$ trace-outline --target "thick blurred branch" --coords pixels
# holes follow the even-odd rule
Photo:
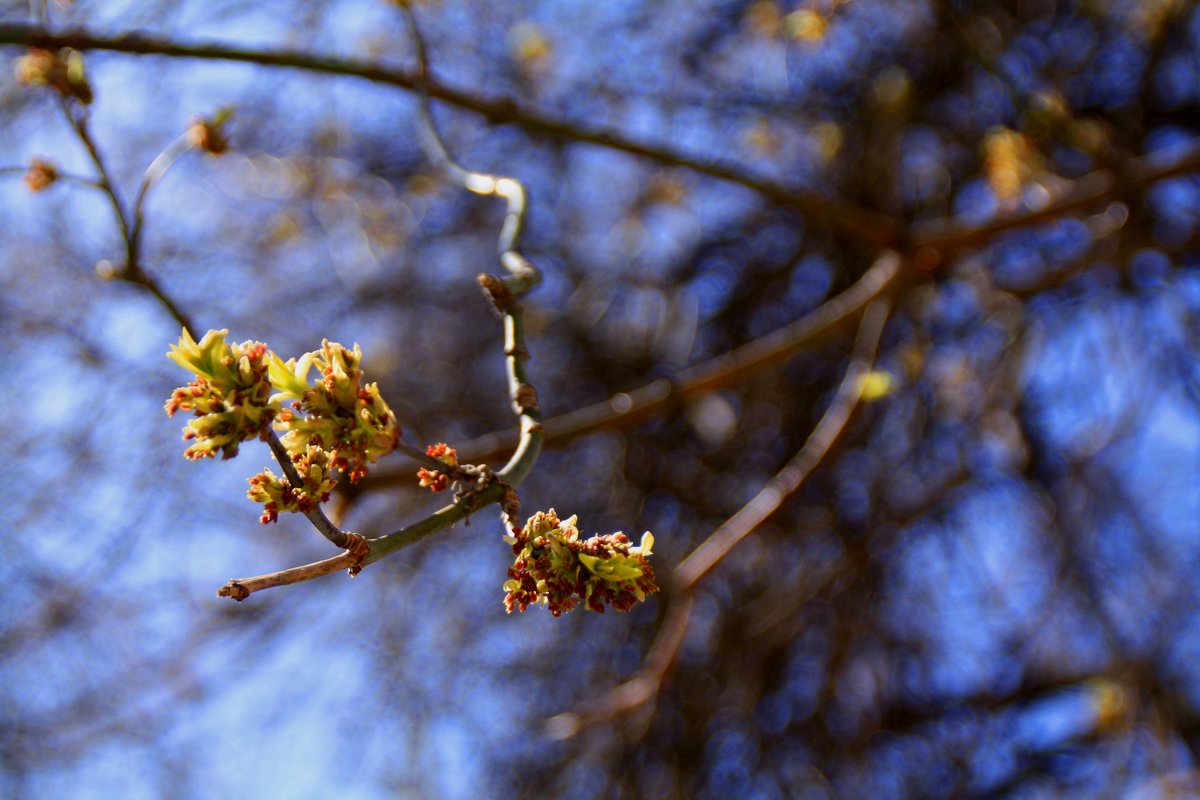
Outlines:
[[[695,585],[737,545],[771,517],[821,463],[844,432],[862,396],[864,378],[871,369],[891,306],[891,298],[884,295],[873,298],[863,312],[851,359],[831,403],[800,450],[751,500],[717,529],[676,566],[671,579],[672,603],[644,663],[635,676],[596,700],[547,720],[547,732],[558,738],[571,737],[589,725],[612,720],[637,709],[654,698],[670,670],[687,629]]]
[[[847,235],[883,248],[899,243],[900,225],[896,220],[871,209],[814,192],[793,189],[749,174],[734,165],[690,157],[664,147],[642,143],[612,131],[588,129],[519,107],[511,98],[491,100],[429,80],[423,83],[431,97],[479,114],[495,124],[515,124],[534,134],[592,144],[690,170],[747,187],[776,203],[799,209],[814,220]],[[264,51],[240,48],[214,43],[187,45],[142,34],[106,37],[79,31],[52,34],[33,26],[0,24],[0,43],[55,49],[67,47],[82,51],[102,50],[132,54],[233,61],[360,78],[409,90],[418,90],[422,83],[419,73],[342,59],[321,57],[294,51],[280,50]]]
[[[944,265],[954,253],[983,244],[1001,233],[1034,225],[1130,196],[1159,181],[1200,171],[1200,142],[1194,142],[1167,152],[1157,152],[1127,161],[1118,171],[1100,170],[1089,173],[1072,182],[1068,190],[1060,197],[1049,201],[1043,207],[1002,216],[992,221],[976,225],[968,225],[951,218],[916,225],[910,235],[913,250],[920,255],[924,248],[936,259],[934,265]]]
[[[811,346],[844,323],[853,319],[869,299],[898,276],[899,265],[886,260],[897,256],[887,253],[850,289],[799,320],[764,337],[681,373],[675,379],[662,379],[603,401],[549,418],[543,424],[546,440],[561,442],[600,428],[633,424],[655,414],[687,397],[735,384],[749,376],[778,365],[798,351]],[[912,231],[912,265],[905,272],[929,275],[949,264],[954,253],[981,245],[1002,233],[1051,221],[1059,217],[1120,199],[1162,180],[1200,171],[1200,143],[1166,153],[1154,153],[1128,162],[1118,176],[1106,169],[1091,173],[1075,181],[1068,192],[1039,210],[1016,213],[973,227],[948,218],[918,225]],[[514,444],[511,435],[505,433],[488,433],[458,448],[469,460],[484,461],[498,456]],[[396,484],[409,470],[380,470],[365,480],[361,488]],[[1065,277],[1057,274],[1021,294],[1031,294]]]
[[[800,451],[763,487],[753,499],[722,525],[678,565],[675,571],[675,581],[680,588],[690,588],[727,555],[729,551],[776,512],[785,500],[793,494],[821,462],[844,431],[862,395],[863,380],[870,370],[891,304],[888,296],[874,298],[864,311],[852,357],[834,398]]]

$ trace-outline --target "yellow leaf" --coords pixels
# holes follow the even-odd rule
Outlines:
[[[896,389],[896,381],[890,373],[883,371],[870,371],[862,378],[861,397],[863,401],[870,402],[886,397]]]

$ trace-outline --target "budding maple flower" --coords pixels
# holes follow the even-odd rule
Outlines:
[[[233,108],[226,107],[221,109],[211,118],[196,117],[191,122],[187,132],[188,143],[190,147],[203,150],[213,155],[219,155],[229,150],[228,138],[224,128],[225,123],[233,116]]]
[[[309,445],[302,453],[291,456],[303,484],[299,487],[292,487],[288,478],[275,476],[269,468],[248,479],[250,486],[247,492],[248,498],[264,505],[264,512],[259,520],[264,524],[277,521],[279,512],[292,512],[307,513],[317,508],[320,503],[327,501],[336,484],[336,478],[331,470],[329,454],[317,446]]]
[[[32,158],[24,177],[25,184],[31,191],[36,192],[42,191],[54,183],[58,178],[57,168],[49,161],[37,158]]]
[[[321,350],[285,362],[273,355],[269,366],[271,379],[279,392],[271,398],[275,401],[293,400],[293,407],[279,416],[279,422],[286,433],[282,441],[289,451],[295,453],[311,443],[329,451],[333,467],[346,473],[354,483],[367,473],[368,465],[395,449],[401,430],[395,417],[374,383],[362,387],[361,352],[357,344],[351,351],[340,344],[324,340]],[[315,384],[309,384],[307,376],[312,367],[316,367],[321,377]]]
[[[435,493],[443,491],[449,486],[450,476],[446,473],[439,470],[433,470],[426,468],[420,468],[417,474],[421,488],[429,488]],[[452,468],[458,466],[457,454],[456,450],[443,443],[428,446],[425,453],[431,457],[436,458]]]
[[[525,610],[530,604],[541,603],[556,617],[572,610],[581,600],[588,609],[602,614],[607,604],[619,611],[626,611],[658,590],[653,570],[647,560],[653,544],[653,535],[646,531],[639,546],[631,546],[625,534],[596,535],[581,541],[575,515],[560,522],[554,510],[534,514],[523,528],[504,540],[512,545],[515,561],[508,571],[509,579],[504,584],[506,610]]]
[[[38,48],[30,48],[28,52],[16,62],[15,77],[19,84],[30,86],[47,86],[54,89],[66,97],[73,97],[83,104],[90,104],[93,99],[93,92],[86,78],[82,55],[77,51],[67,48],[54,51]]]
[[[185,452],[185,457],[192,459],[212,457],[219,451],[226,460],[237,454],[240,442],[256,438],[267,438],[272,422],[281,410],[280,403],[272,400],[268,368],[270,354],[264,343],[250,341],[232,345],[225,342],[226,330],[208,331],[198,344],[184,328],[179,342],[171,347],[168,357],[197,376],[196,380],[175,390],[164,406],[170,417],[178,411],[192,411],[195,417],[184,429],[183,439],[195,441]]]

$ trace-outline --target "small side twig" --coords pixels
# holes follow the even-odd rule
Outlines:
[[[94,178],[56,171],[54,178],[54,183],[72,183],[93,189],[104,190],[102,182]],[[1,166],[0,175],[27,175],[30,168],[26,166]]]
[[[125,251],[125,264],[113,276],[144,288],[150,292],[181,326],[193,332],[198,331],[190,318],[144,269],[140,263],[139,246],[141,228],[141,209],[144,204],[146,193],[157,178],[153,178],[148,170],[137,199],[137,218],[135,224],[107,167],[97,143],[91,133],[86,109],[73,110],[68,98],[60,98],[62,110],[90,157],[97,171],[97,186],[109,198]],[[171,158],[161,169],[163,173],[175,158]],[[161,156],[151,163],[151,171],[159,162]]]
[[[140,271],[140,251],[141,237],[144,226],[144,213],[145,205],[150,189],[165,176],[167,172],[179,158],[190,150],[189,134],[185,133],[177,138],[155,157],[145,172],[133,205],[128,245],[129,250],[128,267]]]
[[[244,579],[232,579],[217,591],[217,595],[240,601],[247,599],[251,594],[264,589],[307,581],[343,570],[351,570],[361,561],[349,551],[318,562]]]
[[[542,442],[541,409],[536,390],[528,380],[524,364],[529,357],[524,338],[523,312],[518,300],[540,281],[540,273],[521,251],[519,245],[527,207],[527,196],[522,184],[514,178],[477,172],[465,168],[453,158],[437,130],[430,102],[428,53],[413,10],[408,2],[400,2],[415,49],[417,64],[414,82],[419,94],[419,107],[426,152],[431,161],[452,182],[474,193],[499,197],[506,201],[507,211],[497,241],[498,260],[507,273],[504,279],[480,274],[479,283],[504,321],[504,348],[510,398],[520,423],[519,439],[515,451],[497,476],[511,488],[520,484],[532,468],[540,452]]]

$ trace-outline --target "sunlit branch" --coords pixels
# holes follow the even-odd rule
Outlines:
[[[353,544],[353,540],[327,517],[320,504],[304,514],[318,531],[335,546],[348,550]],[[291,486],[296,487],[304,487],[304,481],[298,472],[287,449],[274,429],[270,429],[267,435],[267,442],[275,458]]]
[[[429,89],[430,71],[426,47],[413,10],[406,1],[400,5],[406,20],[417,57],[416,83],[419,95],[425,147],[428,156],[450,181],[474,193],[501,197],[507,201],[507,213],[498,238],[498,260],[509,275],[501,281],[487,275],[479,275],[479,282],[504,321],[504,349],[510,399],[520,424],[518,444],[508,463],[500,470],[499,477],[515,487],[527,476],[539,455],[543,439],[540,403],[535,389],[528,381],[524,363],[529,357],[524,338],[523,311],[517,300],[540,281],[540,272],[520,251],[519,242],[527,210],[526,193],[522,184],[514,178],[471,171],[459,164],[452,156],[438,132],[433,118]]]
[[[639,142],[612,131],[590,129],[520,108],[511,98],[489,100],[430,80],[425,84],[431,97],[479,114],[494,124],[515,124],[536,135],[591,144],[683,168],[749,188],[776,203],[801,210],[813,220],[849,236],[880,247],[895,246],[900,240],[901,226],[896,220],[877,211],[816,192],[798,190],[749,174],[735,165],[690,157],[667,148]],[[213,43],[186,45],[142,34],[111,37],[96,36],[83,31],[54,34],[26,25],[0,25],[0,44],[15,44],[54,49],[68,47],[83,51],[102,50],[132,54],[233,61],[360,78],[411,90],[419,89],[420,77],[407,71],[343,59],[319,57],[291,50],[258,51]]]
[[[424,148],[428,158],[452,183],[476,194],[501,197],[507,201],[507,213],[498,238],[498,254],[500,262],[512,280],[505,282],[509,291],[518,296],[522,295],[536,284],[540,278],[536,269],[519,251],[519,239],[523,229],[527,207],[525,190],[521,183],[513,178],[471,171],[459,164],[452,156],[438,132],[433,118],[430,91],[431,76],[426,46],[413,11],[408,2],[400,3],[406,20],[417,58],[415,81],[419,99]]]
[[[217,595],[241,601],[258,591],[269,588],[303,582],[344,570],[351,570],[360,562],[352,553],[347,552],[318,562],[244,579],[232,579],[217,591]]]
[[[129,264],[131,268],[140,267],[140,250],[141,236],[144,225],[144,214],[145,204],[150,190],[167,172],[176,161],[190,149],[189,137],[186,132],[168,145],[151,163],[145,172],[134,202],[129,237]]]
[[[255,592],[270,588],[303,582],[345,570],[354,571],[377,561],[394,552],[414,544],[441,530],[450,526],[489,504],[500,501],[505,493],[504,484],[494,483],[478,492],[473,493],[421,520],[391,533],[371,539],[365,539],[364,554],[343,553],[311,564],[286,569],[250,578],[234,579],[218,590],[217,595],[243,601]]]

